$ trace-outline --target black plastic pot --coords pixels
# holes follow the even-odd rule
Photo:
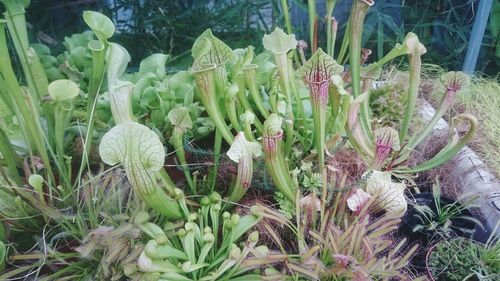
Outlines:
[[[436,207],[433,195],[432,193],[420,193],[418,194],[414,194],[412,197],[408,198],[409,202],[408,209],[402,219],[402,222],[399,231],[404,235],[412,242],[416,242],[423,246],[429,245],[433,241],[442,237],[438,236],[436,238],[437,232],[422,230],[413,231],[415,227],[421,223],[421,222],[418,216],[418,212],[413,206],[413,204],[424,205],[428,206],[434,211],[436,211]],[[478,227],[473,221],[461,218],[451,218],[453,231],[456,236],[468,238],[472,238]],[[455,201],[445,197],[441,197],[441,205],[443,206],[455,203]],[[466,209],[461,212],[460,216],[473,217],[472,213]]]

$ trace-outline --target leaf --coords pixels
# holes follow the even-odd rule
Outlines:
[[[8,14],[15,15],[17,14],[24,13],[24,8],[27,8],[30,4],[31,0],[0,0],[0,2],[4,4]]]
[[[127,82],[120,80],[120,76],[126,71],[127,66],[131,59],[129,53],[125,48],[118,44],[114,43],[110,43],[109,50],[107,55],[108,73],[108,88],[114,88],[119,87]]]
[[[138,267],[142,272],[152,272],[169,273],[173,272],[178,273],[183,273],[183,271],[177,266],[171,263],[170,261],[166,260],[162,260],[156,259],[154,260],[148,257],[146,253],[143,251],[139,257],[137,261]]]
[[[47,46],[43,44],[39,43],[34,43],[29,45],[31,46],[29,47],[33,48],[39,57],[49,55],[51,54],[50,48]]]
[[[296,75],[304,79],[309,83],[320,83],[329,81],[332,77],[332,76],[341,74],[343,70],[343,66],[339,65],[334,59],[327,54],[323,52],[320,47],[309,60],[301,67],[296,71]]]
[[[94,38],[92,31],[84,31],[86,32],[74,34],[69,37],[65,37],[64,40],[63,44],[66,50],[70,53],[76,48],[79,47],[87,46],[90,41]]]
[[[0,243],[0,271],[3,271],[5,268],[5,263],[7,254],[7,250],[5,245],[1,240]]]
[[[153,54],[144,59],[140,62],[139,73],[145,73],[147,72],[154,73],[158,79],[162,80],[165,78],[166,74],[165,66],[169,58],[169,55],[161,54],[157,53],[159,54]]]
[[[119,45],[114,43],[110,43],[107,59],[108,69],[107,79],[108,77],[108,87],[110,104],[114,119],[117,124],[129,122],[134,120],[132,109],[132,93],[135,86],[129,82],[121,80],[120,77],[124,72],[130,59],[130,57],[126,49]]]
[[[419,40],[417,35],[413,33],[409,32],[411,33],[408,33],[404,41],[404,44],[407,48],[407,53],[413,56],[419,56],[425,54],[427,51],[425,47]]]
[[[242,123],[247,124],[245,123],[254,124],[255,119],[255,115],[251,110],[247,110],[242,114],[240,115],[240,119]]]
[[[258,55],[254,58],[253,63],[258,66],[258,69],[256,79],[257,84],[260,85],[264,84],[271,80],[273,72],[275,71],[276,67],[276,66],[272,61],[272,56],[268,53],[265,52]]]
[[[167,117],[173,126],[186,130],[191,129],[193,125],[189,115],[189,109],[185,107],[178,107],[173,109],[168,113]]]
[[[295,38],[295,34],[288,35],[281,29],[278,27],[270,34],[264,35],[263,40],[263,45],[266,50],[270,51],[276,55],[279,54],[283,54],[287,53],[291,50],[296,48],[298,42]]]
[[[227,156],[234,162],[239,163],[240,159],[247,157],[258,157],[261,155],[262,151],[259,143],[247,140],[243,132],[239,132],[235,138],[234,142],[232,143],[230,148],[227,152]]]
[[[112,114],[116,124],[125,123],[130,122],[135,120],[132,110],[132,97],[133,85],[129,83],[125,83],[125,84],[118,88],[110,88],[110,92],[108,93]]]
[[[83,14],[83,18],[85,22],[91,29],[95,34],[101,42],[106,43],[108,39],[112,37],[115,31],[115,27],[112,21],[105,15],[98,12],[92,11],[85,11]]]
[[[203,33],[196,39],[194,43],[191,51],[193,57],[196,64],[209,64],[224,65],[233,55],[232,49],[219,39],[215,37],[210,29],[208,29]]]
[[[4,225],[2,221],[0,224],[0,241],[6,241],[6,230]]]
[[[393,151],[399,151],[400,149],[399,135],[397,131],[391,127],[384,127],[382,128],[378,128],[375,132],[375,140],[376,146],[387,147],[388,147]]]
[[[406,211],[407,207],[407,203],[404,194],[406,187],[405,183],[398,183],[392,182],[390,173],[386,172],[374,171],[370,171],[372,174],[370,178],[367,181],[366,191],[373,196],[377,196],[375,200],[375,205],[382,208],[387,212],[399,215],[403,215]]]
[[[167,273],[162,273],[160,277],[162,278],[159,280],[179,281],[193,281],[193,279],[191,279],[180,274],[175,272],[165,272]]]
[[[133,122],[118,124],[105,134],[102,139],[99,148],[99,153],[102,159],[106,164],[111,165],[121,164],[126,167],[136,167],[152,171],[159,171],[163,166],[165,154],[161,141],[157,134],[146,126]]]
[[[339,75],[333,75],[331,78],[331,84],[333,84],[337,89],[337,90],[341,96],[345,96],[349,95],[349,92],[346,91],[344,87],[344,82],[341,76]]]
[[[30,185],[36,189],[34,190],[42,190],[42,187],[44,182],[44,178],[40,175],[36,174],[32,174],[31,176],[30,174],[28,181],[29,185]]]
[[[281,128],[283,121],[283,119],[276,114],[274,113],[270,115],[269,116],[264,123],[263,130],[263,135],[269,136],[271,137],[279,135],[281,135],[283,132]]]
[[[48,86],[48,92],[51,99],[57,102],[68,101],[66,100],[71,100],[77,97],[80,91],[79,86],[74,82],[70,80],[66,79],[62,79],[51,82]]]
[[[105,46],[101,41],[97,40],[90,40],[87,45],[90,50],[94,52],[104,51],[105,47]]]
[[[466,88],[470,83],[470,79],[471,80],[469,76],[463,72],[459,71],[451,71],[446,73],[441,76],[441,80],[442,80],[444,85],[448,91],[454,91],[455,93]]]
[[[368,193],[364,191],[361,189],[356,189],[355,193],[350,196],[347,200],[347,205],[350,210],[354,212],[356,212],[360,211],[363,207],[369,200],[372,196]]]

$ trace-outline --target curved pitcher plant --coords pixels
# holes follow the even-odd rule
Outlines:
[[[99,148],[99,152],[103,161],[109,165],[122,164],[132,187],[144,200],[149,206],[159,213],[170,219],[180,219],[182,215],[178,201],[173,198],[175,188],[170,179],[163,180],[164,187],[172,194],[166,192],[159,183],[159,173],[164,172],[163,167],[165,153],[162,142],[156,133],[147,127],[137,122],[132,112],[132,93],[134,85],[129,82],[123,81],[120,77],[124,72],[130,59],[126,50],[118,44],[110,43],[110,50],[107,58],[108,68],[108,92],[111,108],[116,125],[103,136]]]
[[[350,105],[346,129],[350,140],[356,151],[370,163],[370,168],[374,170],[386,170],[398,174],[416,173],[434,168],[450,160],[470,141],[477,131],[478,123],[477,119],[469,114],[460,114],[452,119],[448,144],[431,159],[412,167],[408,167],[404,165],[414,149],[428,137],[437,123],[451,106],[455,95],[465,88],[471,79],[463,72],[448,72],[442,76],[445,92],[441,102],[431,120],[425,124],[423,128],[409,136],[408,135],[411,122],[414,118],[421,70],[421,57],[426,51],[425,47],[421,44],[415,34],[409,33],[402,44],[397,46],[387,55],[378,62],[368,65],[363,69],[368,81],[372,81],[381,73],[377,69],[394,58],[406,54],[409,60],[409,79],[405,106],[399,131],[389,127],[372,130],[372,126],[367,119],[363,119],[363,113],[358,117],[361,108],[367,106],[370,94],[369,90],[359,95]],[[458,122],[464,121],[469,125],[466,133],[459,137],[456,128]],[[368,128],[367,132],[362,128]]]

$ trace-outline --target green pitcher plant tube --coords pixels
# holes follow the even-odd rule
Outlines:
[[[253,157],[258,157],[262,154],[260,144],[254,141],[247,140],[243,132],[239,132],[235,138],[235,140],[227,152],[227,155],[233,162],[238,163],[238,169],[236,179],[231,183],[230,194],[227,200],[230,202],[239,202],[244,196],[251,184],[253,173]]]
[[[6,178],[6,182],[11,185],[18,184],[18,185],[22,184],[21,176],[17,168],[21,164],[21,160],[4,130],[0,128],[0,153],[2,156],[6,166],[8,169],[8,178]]]
[[[159,53],[155,53],[147,57],[140,62],[139,69],[139,73],[152,73],[161,81],[165,79],[166,77],[165,65],[166,65],[170,57],[171,56]]]
[[[429,160],[425,162],[409,168],[402,168],[394,169],[393,172],[400,173],[415,173],[425,171],[434,168],[443,164],[453,159],[468,142],[470,142],[476,133],[479,125],[477,119],[473,115],[466,113],[453,117],[452,122],[450,128],[450,135],[448,144],[439,152],[435,156]],[[456,128],[456,124],[461,121],[464,121],[468,123],[469,127],[467,132],[459,138],[458,133]]]
[[[336,86],[331,83],[328,90],[329,94],[329,102],[331,110],[331,116],[330,121],[332,122],[329,127],[333,126],[339,114],[341,103],[341,95],[339,89],[340,88]],[[339,77],[342,82],[342,89],[345,91],[343,88],[343,82],[341,77]]]
[[[243,128],[246,139],[250,141],[254,141],[255,139],[252,128],[252,124],[254,124],[255,120],[255,115],[252,111],[248,110],[241,114],[240,117],[241,123],[243,124]]]
[[[457,93],[464,89],[470,82],[470,77],[462,72],[455,72],[451,71],[444,74],[441,78],[444,84],[445,88],[445,93],[439,106],[436,112],[432,118],[420,132],[411,137],[408,143],[408,149],[412,150],[424,139],[428,136],[434,127],[446,112],[452,105],[455,97]]]
[[[47,146],[46,137],[43,132],[42,126],[38,121],[36,106],[32,97],[24,92],[24,90],[19,83],[12,67],[10,56],[8,51],[7,40],[5,32],[5,21],[0,19],[0,73],[3,78],[2,82],[5,82],[6,90],[10,95],[6,99],[11,99],[9,103],[14,106],[13,110],[18,120],[21,124],[21,128],[28,146],[28,150],[32,161],[35,153],[39,153],[47,172],[49,183],[55,183],[54,174],[50,165],[49,157],[47,151]],[[35,170],[33,161],[30,162],[34,172]]]
[[[399,133],[400,142],[406,141],[406,139],[410,124],[416,105],[416,101],[418,93],[418,88],[420,83],[421,67],[421,56],[426,53],[426,49],[423,44],[420,43],[417,36],[412,36],[406,40],[406,44],[408,53],[409,63],[409,69],[410,75],[409,79],[405,109],[403,115],[403,119],[401,123],[401,127]]]
[[[237,107],[236,103],[237,101],[237,97],[239,89],[237,83],[233,83],[227,86],[224,93],[224,95],[225,105],[227,114],[230,122],[232,126],[236,131],[240,131],[241,129],[240,124],[238,118]]]
[[[369,98],[368,93],[364,93],[353,100],[349,107],[348,115],[346,125],[346,132],[353,147],[357,151],[359,155],[366,159],[372,159],[374,156],[374,148],[373,144],[371,140],[363,131],[360,127],[358,115],[360,106],[365,100]]]
[[[233,77],[233,81],[237,84],[238,88],[237,96],[238,100],[239,103],[242,108],[243,111],[249,111],[253,113],[254,115],[254,112],[252,108],[246,95],[246,90],[244,74],[240,73]],[[256,117],[255,120],[255,125],[259,133],[262,129],[262,123]]]
[[[416,34],[409,32],[406,36],[402,44],[398,43],[382,58],[376,62],[372,64],[374,68],[381,68],[386,64],[392,60],[400,56],[407,55],[408,53],[408,42],[414,40],[415,36],[416,37],[418,38]]]
[[[180,162],[183,171],[189,186],[193,194],[197,194],[196,187],[189,169],[188,163],[186,159],[184,147],[184,140],[185,132],[191,129],[193,125],[191,119],[189,115],[189,109],[185,107],[178,107],[173,109],[168,113],[167,118],[173,127],[172,134],[170,138],[170,142],[173,146],[176,154]]]
[[[295,49],[298,43],[293,34],[288,35],[281,28],[277,28],[270,34],[266,34],[263,38],[263,47],[274,54],[275,62],[278,70],[281,87],[287,99],[287,108],[285,134],[286,137],[285,152],[289,152],[293,142],[293,123],[294,117],[292,107],[292,98],[290,69],[288,56],[288,52]]]
[[[265,118],[269,115],[268,110],[265,108],[263,99],[258,89],[257,80],[257,74],[260,70],[259,65],[251,63],[254,59],[254,46],[250,46],[245,49],[245,52],[241,60],[241,67],[235,76],[242,72],[244,78],[246,87],[249,91],[249,93],[257,108],[261,115]]]
[[[64,161],[65,127],[66,129],[72,115],[74,99],[80,94],[80,88],[76,83],[70,80],[65,79],[57,80],[50,83],[48,87],[48,92],[53,104],[55,132],[55,140],[57,159],[61,164],[57,167],[63,171],[67,169],[65,166]],[[66,182],[67,186],[71,186],[70,178],[67,178],[68,172],[59,173]]]
[[[207,113],[214,123],[217,129],[222,135],[226,142],[230,144],[234,141],[234,137],[229,128],[225,122],[222,112],[219,107],[217,97],[216,78],[217,64],[209,64],[203,65],[195,64],[193,67],[193,72],[195,80],[197,86],[200,91],[200,96],[203,104]]]
[[[216,130],[215,135],[214,150],[215,156],[213,161],[214,165],[209,178],[211,190],[215,189],[217,171],[219,166],[221,148],[223,139],[229,144],[233,143],[234,137],[225,121],[226,111],[218,105],[224,103],[224,94],[228,85],[226,69],[226,64],[234,55],[233,51],[223,42],[214,36],[209,28],[196,39],[191,50],[192,55],[194,59],[192,70],[201,99],[209,116],[215,124]],[[234,110],[231,114],[234,116]]]
[[[361,58],[361,44],[364,22],[366,14],[370,6],[374,5],[374,0],[354,0],[352,6],[349,24],[349,59],[351,72],[352,86],[352,91],[355,98],[361,95],[361,80],[360,76]],[[362,121],[360,122],[361,128],[367,136],[371,136],[371,131],[369,127],[369,114],[367,106],[361,106],[361,117]]]
[[[136,122],[132,113],[131,96],[133,89],[133,84],[120,80],[120,76],[125,70],[130,58],[126,50],[117,44],[111,43],[107,60],[108,66],[108,94],[113,115],[116,125],[103,136],[99,148],[99,153],[103,161],[109,165],[121,164],[124,168],[128,179],[135,190],[151,208],[170,219],[181,219],[182,215],[179,204],[172,198],[158,185],[157,174],[163,167],[165,152],[162,144],[157,134],[145,126]]]
[[[89,41],[88,46],[91,52],[92,58],[92,66],[87,95],[87,108],[86,112],[87,122],[87,128],[85,136],[85,141],[83,155],[79,173],[79,177],[88,163],[88,156],[92,143],[93,130],[95,121],[95,115],[97,103],[97,99],[104,77],[107,50],[109,44],[107,40],[112,37],[115,31],[115,27],[112,21],[104,15],[100,13],[92,11],[85,11],[83,14],[83,19],[98,39]]]
[[[269,115],[268,111],[265,109],[264,104],[257,87],[256,81],[256,77],[257,65],[253,64],[249,64],[243,67],[243,72],[245,79],[245,83],[249,90],[250,94],[260,113],[266,119]]]
[[[12,41],[20,60],[26,80],[34,97],[37,102],[40,102],[43,97],[47,95],[48,80],[37,55],[32,48],[29,47],[26,19],[25,18],[25,8],[30,4],[30,0],[1,0],[5,7],[5,11],[4,15]]]
[[[327,53],[328,55],[333,57],[334,43],[335,45],[336,30],[334,30],[334,23],[335,19],[333,17],[333,11],[335,7],[337,0],[327,0],[326,3],[326,12],[327,42]]]
[[[10,36],[10,38],[20,62],[24,76],[29,89],[27,99],[33,100],[27,104],[32,107],[30,118],[40,120],[39,111],[35,109],[40,105],[45,115],[47,134],[42,133],[41,145],[47,143],[47,148],[52,148],[54,136],[54,123],[51,105],[43,99],[47,96],[48,79],[45,71],[35,50],[29,46],[26,18],[25,17],[25,9],[30,3],[30,1],[24,0],[19,1],[15,0],[2,0],[5,7],[4,15]],[[40,155],[45,166],[49,166],[49,154],[44,151],[37,151]],[[46,167],[50,182],[54,182],[54,173],[51,167]]]
[[[308,11],[309,27],[308,31],[309,31],[310,40],[310,44],[312,52],[315,52],[317,47],[317,41],[316,43],[317,37],[316,39],[317,34],[316,25],[317,18],[316,7],[316,0],[309,0],[307,1],[308,5]]]
[[[333,75],[331,78],[331,83],[329,89],[329,100],[331,111],[331,116],[329,117],[329,121],[327,125],[327,131],[331,131],[331,128],[337,123],[339,124],[339,128],[343,129],[347,121],[349,108],[352,101],[352,95],[345,90],[343,78],[339,75]]]
[[[0,240],[0,271],[2,271],[4,270],[6,266],[7,254],[7,248],[2,240],[1,242]]]
[[[296,192],[296,186],[290,174],[287,163],[283,154],[282,146],[283,144],[283,131],[281,128],[283,121],[277,114],[273,113],[267,119],[264,123],[262,138],[262,144],[265,155],[265,161],[267,170],[271,176],[272,179],[278,190],[289,200],[293,203],[295,203]]]
[[[193,68],[198,69],[203,68],[204,65],[215,65],[215,84],[217,88],[217,92],[222,92],[227,82],[227,75],[225,65],[234,55],[230,47],[213,35],[211,30],[209,28],[196,39],[192,47],[191,52],[194,59]]]

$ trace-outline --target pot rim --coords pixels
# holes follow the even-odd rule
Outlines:
[[[439,244],[449,240],[443,239],[439,241],[438,241],[431,246],[428,250],[425,259],[425,264],[428,277],[432,280],[430,281],[436,281],[433,277],[431,269],[429,265],[429,259],[432,252]],[[450,242],[456,240],[465,240],[481,246],[484,246],[484,244],[473,239],[468,238],[464,237],[457,237],[452,239],[451,238]]]
[[[433,275],[429,265],[429,258],[431,253],[437,246],[441,241],[439,241],[431,246],[427,252],[425,260],[425,263],[427,274],[431,281],[435,281],[435,278],[434,280]]]

